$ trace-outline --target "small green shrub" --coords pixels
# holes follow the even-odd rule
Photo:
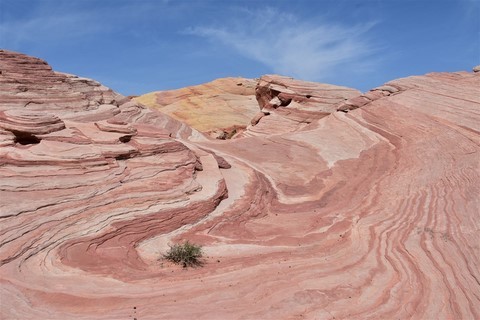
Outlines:
[[[189,243],[189,241],[187,241],[182,244],[176,244],[170,247],[170,249],[167,253],[163,255],[164,258],[177,264],[182,264],[184,268],[191,267],[201,266],[204,264],[201,260],[203,254],[201,246]]]

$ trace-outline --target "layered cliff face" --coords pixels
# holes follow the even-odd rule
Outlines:
[[[0,56],[0,208],[2,223],[0,239],[1,313],[3,319],[181,319],[202,318],[235,319],[298,318],[321,319],[435,319],[440,318],[473,319],[480,317],[479,144],[480,74],[464,72],[431,74],[395,80],[362,95],[348,88],[306,83],[278,76],[264,76],[256,85],[257,111],[264,113],[234,139],[213,140],[176,120],[124,98],[93,81],[54,72],[41,60],[2,50]],[[186,239],[204,246],[206,256],[205,267],[185,270],[158,259],[170,244]]]

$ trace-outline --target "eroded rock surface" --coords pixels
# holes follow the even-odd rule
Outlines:
[[[0,62],[0,112],[1,314],[3,319],[330,319],[476,319],[480,317],[480,247],[479,172],[480,74],[465,72],[432,74],[395,80],[362,95],[350,96],[349,90],[324,104],[302,105],[321,114],[301,128],[271,133],[264,131],[225,141],[203,139],[201,134],[164,115],[141,107],[92,82],[52,72],[42,61],[3,50]],[[158,259],[170,244],[186,240],[205,246],[205,267],[185,270]],[[35,138],[21,143],[18,131]],[[62,106],[62,95],[76,100]],[[271,113],[291,106],[276,106]]]
[[[303,81],[284,76],[274,75],[265,75],[260,78],[256,86],[255,94],[260,110],[251,121],[250,125],[245,132],[241,134],[242,137],[264,135],[279,134],[304,130],[309,124],[337,111],[336,105],[350,98],[358,96],[360,92],[354,89],[327,84]]]
[[[158,109],[176,119],[186,123],[193,128],[205,133],[211,137],[219,139],[225,139],[230,138],[235,134],[243,131],[248,125],[250,121],[259,110],[255,97],[255,91],[256,81],[244,78],[223,78],[207,83],[175,90],[154,92],[143,95],[134,99],[136,101],[155,109]]]
[[[50,302],[61,303],[59,296],[81,297],[75,290],[84,285],[96,291],[89,280],[128,277],[145,273],[149,266],[136,255],[135,248],[141,241],[164,231],[172,231],[179,225],[198,221],[212,211],[227,194],[226,187],[214,154],[197,149],[193,150],[172,137],[196,135],[188,127],[164,115],[132,102],[91,80],[53,72],[44,61],[13,52],[0,51],[0,131],[1,135],[0,162],[0,217],[1,221],[0,256],[2,289],[0,298],[2,319],[72,318],[73,309],[63,314],[60,309],[46,307]],[[45,298],[47,305],[37,305]],[[24,296],[18,300],[17,292]],[[60,286],[66,290],[55,291]]]

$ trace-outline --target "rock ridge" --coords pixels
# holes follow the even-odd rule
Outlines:
[[[163,96],[166,115],[116,93],[93,80],[53,71],[46,61],[0,49],[0,318],[5,319],[285,319],[480,319],[480,215],[480,178],[479,171],[480,137],[480,72],[433,73],[394,80],[365,93],[342,87],[311,83],[270,74],[257,81],[230,79],[168,93],[151,95],[152,100]],[[197,129],[166,114],[178,107],[183,112],[210,107],[220,103],[233,113],[245,111],[240,132],[226,140],[211,139],[212,130],[229,127],[211,120],[209,129]],[[187,240],[204,246],[205,267],[185,270],[160,258],[169,245]],[[249,124],[259,111],[264,115]],[[229,119],[238,124],[238,116]]]

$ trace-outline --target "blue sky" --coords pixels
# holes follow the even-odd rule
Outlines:
[[[248,1],[166,0],[0,0],[0,47],[36,56],[46,60],[57,70],[95,79],[125,95],[136,95],[158,90],[172,89],[207,82],[219,77],[238,76],[252,78],[271,73],[283,74],[301,79],[350,86],[364,91],[396,78],[436,71],[450,71],[469,70],[480,63],[480,0],[280,0]]]

